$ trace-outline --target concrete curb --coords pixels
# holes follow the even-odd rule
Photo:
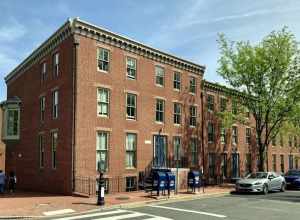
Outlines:
[[[206,194],[204,193],[198,194],[194,194],[179,196],[172,196],[168,198],[163,197],[158,199],[155,199],[147,201],[143,201],[126,203],[101,207],[98,208],[80,212],[76,212],[68,214],[62,215],[54,215],[56,216],[54,217],[70,216],[76,214],[76,215],[99,211],[104,211],[114,209],[123,209],[136,208],[147,205],[152,204],[165,204],[174,202],[179,201],[189,201],[208,198],[219,197],[230,194],[230,192],[220,192],[216,193],[210,193]],[[34,219],[49,218],[50,216],[0,216],[0,219]]]

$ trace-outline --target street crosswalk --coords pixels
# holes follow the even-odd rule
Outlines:
[[[154,215],[146,213],[132,211],[130,210],[116,209],[118,210],[104,211],[94,212],[77,215],[71,216],[66,217],[52,218],[52,220],[120,220],[124,219],[128,220],[132,219],[137,220],[137,219],[150,220],[172,220],[172,219]]]

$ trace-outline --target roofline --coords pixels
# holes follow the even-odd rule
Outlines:
[[[114,33],[106,29],[92,24],[88,22],[82,20],[78,18],[70,18],[61,26],[48,38],[39,46],[16,67],[4,78],[6,83],[7,83],[18,75],[25,71],[25,69],[29,68],[30,64],[35,63],[39,58],[43,56],[50,50],[54,48],[63,40],[71,35],[77,34],[87,36],[94,39],[96,38],[88,35],[92,34],[99,35],[99,38],[104,37],[101,34],[105,35],[105,37],[115,40],[116,44],[120,44],[120,48],[127,49],[127,45],[128,46],[132,47],[127,50],[132,51],[136,49],[137,53],[140,53],[145,56],[154,60],[158,60],[165,63],[169,64],[182,69],[182,68],[192,72],[196,72],[203,75],[206,68],[204,65],[200,65],[192,62],[159,50],[124,36]]]
[[[128,37],[124,36],[120,34],[115,33],[107,29],[90,23],[79,18],[75,18],[74,20],[74,24],[76,24],[76,22],[78,22],[88,26],[92,27],[101,31],[102,32],[106,32],[106,33],[114,36],[123,40],[125,40],[129,41],[134,44],[136,44],[140,46],[142,46],[150,50],[152,50],[155,52],[160,53],[166,56],[172,57],[173,59],[177,59],[188,64],[196,66],[204,71],[206,68],[206,66],[205,65],[201,65],[190,61],[174,55],[162,51],[158,49],[147,45],[138,41],[132,39]]]
[[[221,85],[217,83],[210,82],[205,80],[203,80],[203,83],[204,89],[209,89],[220,92],[234,96],[239,97],[247,98],[248,96],[248,95],[235,89],[229,88],[223,85]]]

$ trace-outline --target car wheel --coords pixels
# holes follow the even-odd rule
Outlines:
[[[263,192],[262,190],[263,194],[266,194],[264,195],[268,194],[268,186],[266,185],[263,186]]]
[[[282,183],[280,190],[282,192],[284,192],[286,188],[286,187],[285,183]]]

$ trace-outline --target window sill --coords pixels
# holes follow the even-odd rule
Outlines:
[[[178,92],[180,92],[182,90],[173,88],[173,91]]]
[[[213,144],[215,142],[211,141],[208,141],[208,144]]]
[[[109,116],[103,115],[97,115],[98,119],[99,118],[109,119]]]
[[[189,92],[190,95],[196,95],[196,93]]]
[[[136,79],[136,77],[132,77],[128,75],[126,75],[126,79],[128,80],[135,81]]]
[[[188,126],[191,128],[196,128],[196,126],[190,125]]]
[[[132,121],[136,122],[138,120],[135,118],[126,118],[126,121]]]
[[[98,68],[97,67],[97,72],[105,73],[108,74],[110,72],[108,71],[102,70]]]
[[[157,87],[164,88],[164,85],[156,84],[155,84]]]
[[[136,167],[127,167],[124,169],[129,170],[136,170]]]
[[[157,124],[163,125],[164,123],[165,122],[155,121],[156,125]]]
[[[181,127],[181,124],[174,124],[175,127]]]

